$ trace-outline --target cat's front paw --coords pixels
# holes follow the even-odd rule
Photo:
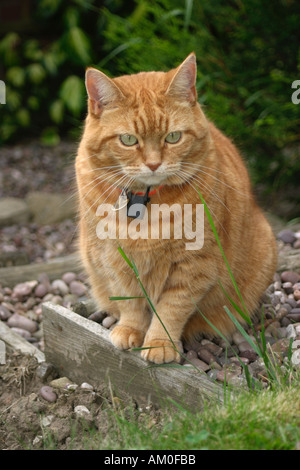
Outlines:
[[[110,334],[110,338],[113,345],[119,349],[128,349],[141,346],[143,342],[144,338],[144,333],[140,330],[130,327],[123,325],[116,325]]]
[[[143,348],[148,348],[142,350],[141,354],[144,359],[151,362],[158,364],[173,362],[174,361],[179,362],[180,356],[178,352],[174,347],[170,340],[163,340],[155,339],[147,341],[143,344]]]

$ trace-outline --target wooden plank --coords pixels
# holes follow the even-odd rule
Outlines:
[[[40,363],[45,361],[45,357],[44,353],[34,346],[21,336],[11,330],[11,328],[4,323],[5,322],[0,321],[0,339],[10,346],[14,349],[21,352],[23,354],[28,354],[33,356],[37,358],[38,362]]]
[[[83,268],[80,262],[77,254],[71,254],[63,257],[54,259],[44,263],[35,263],[28,265],[0,268],[0,284],[4,287],[12,287],[18,283],[37,279],[39,274],[44,273],[48,275],[50,280],[55,279],[65,272],[71,271],[77,273],[81,272]]]
[[[70,310],[58,305],[48,302],[43,304],[43,326],[46,360],[56,366],[60,374],[68,377],[78,383],[86,381],[97,387],[105,382],[110,384],[117,395],[130,395],[139,403],[150,403],[161,404],[170,398],[192,409],[200,409],[204,402],[215,400],[222,402],[223,387],[209,379],[206,374],[187,367],[175,368],[171,366],[165,366],[157,367],[143,360],[138,351],[120,351],[113,346],[109,339],[109,331],[98,324],[80,316]]]

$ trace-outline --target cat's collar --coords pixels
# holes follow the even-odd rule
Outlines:
[[[117,201],[114,206],[114,210],[118,211],[127,206],[127,216],[129,217],[142,219],[144,215],[146,208],[147,204],[150,200],[150,196],[154,195],[158,191],[165,185],[161,185],[161,186],[154,190],[150,191],[151,187],[147,187],[146,193],[140,192],[136,192],[118,188],[121,193]]]
[[[162,185],[157,188],[151,191],[150,190],[151,186],[147,188],[146,192],[142,192],[128,191],[123,188],[124,189],[118,188],[117,188],[120,192],[120,193],[124,195],[127,194],[127,195],[130,194],[140,196],[152,196],[161,189],[162,189],[164,185]]]

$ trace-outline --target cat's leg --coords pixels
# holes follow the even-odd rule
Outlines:
[[[122,349],[128,349],[134,347],[138,347],[142,346],[146,332],[149,326],[151,318],[150,314],[146,307],[144,299],[132,299],[130,300],[118,301],[120,312],[120,319],[118,323],[111,332],[110,338],[115,347]]]
[[[209,273],[205,273],[205,269],[198,268],[197,272],[194,271],[193,276],[194,286],[191,291],[190,282],[190,277],[183,277],[180,267],[173,271],[168,283],[168,288],[165,289],[159,301],[156,306],[157,315],[153,314],[151,323],[144,340],[143,347],[149,349],[145,349],[141,352],[142,358],[158,364],[175,361],[179,361],[180,357],[178,349],[183,331],[186,323],[195,311],[195,306],[215,282],[215,273],[216,267],[212,261],[210,267]]]

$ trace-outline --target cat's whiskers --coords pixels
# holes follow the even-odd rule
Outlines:
[[[103,182],[104,182],[111,177],[118,176],[118,175],[123,172],[120,170],[115,170],[110,173],[111,174],[105,175],[101,175],[95,179],[94,179],[82,187],[82,191],[83,190],[89,186],[97,181],[99,181],[96,185],[89,190],[87,194],[84,195],[83,200],[84,200],[89,193],[95,188],[97,187],[97,185]],[[64,204],[75,196],[73,194],[67,198],[63,203]]]
[[[221,170],[219,170],[215,168],[211,167],[205,166],[201,164],[193,162],[187,162],[183,161],[179,163],[182,165],[189,166],[191,166],[201,168],[203,168],[220,173],[221,174],[226,174]]]
[[[102,193],[100,195],[96,200],[88,209],[83,215],[82,217],[86,217],[90,211],[97,203],[103,196],[105,194],[112,188],[111,192],[109,194],[105,200],[100,204],[103,204],[108,198],[112,192],[112,191],[116,189],[116,186],[119,186],[124,180],[125,182],[128,177],[128,175],[124,175],[120,177],[117,182],[111,185]]]
[[[221,227],[224,232],[228,237],[228,233],[218,218],[213,210],[206,201],[205,201],[208,208],[211,213],[215,218]],[[181,174],[182,175],[177,175],[182,178],[185,183],[189,184],[196,192],[199,195],[197,186],[194,185],[191,180],[186,178],[185,176]],[[199,181],[199,185],[203,185],[203,183]]]
[[[203,181],[200,177],[193,175],[191,175],[185,171],[181,170],[181,172],[187,176],[191,176],[191,179],[199,183],[200,185],[201,183],[203,187],[219,201],[228,212],[231,212],[229,208],[226,205],[221,199],[219,196],[206,181]]]
[[[213,175],[212,175],[205,171],[200,168],[197,168],[197,172],[198,171],[210,177],[215,179],[218,182],[222,184],[232,190],[235,191],[244,197],[246,197],[248,196],[244,193],[240,191],[236,188],[233,188],[235,187],[229,185],[220,179]]]

